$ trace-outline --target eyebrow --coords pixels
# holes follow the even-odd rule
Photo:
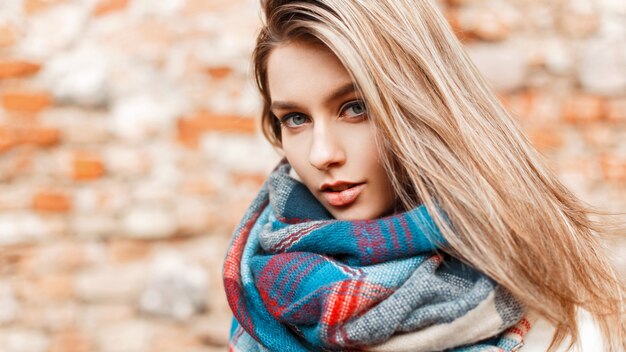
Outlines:
[[[325,102],[330,102],[346,95],[355,91],[356,89],[355,85],[351,82],[340,87],[326,97]],[[299,105],[291,102],[277,101],[273,101],[270,107],[270,110],[274,110],[276,109],[281,110],[298,109]]]

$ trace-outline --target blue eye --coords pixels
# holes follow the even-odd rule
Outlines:
[[[344,106],[341,110],[340,116],[342,117],[353,118],[357,118],[361,117],[366,114],[366,108],[364,102],[356,100],[345,105]]]
[[[280,119],[281,125],[292,128],[292,127],[296,127],[300,126],[306,122],[308,118],[306,116],[299,113],[291,113],[293,114],[288,114]]]

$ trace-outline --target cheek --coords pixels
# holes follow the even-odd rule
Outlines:
[[[374,138],[373,134],[372,134],[358,143],[354,143],[354,154],[358,156],[361,165],[363,165],[367,168],[368,172],[372,172],[374,174],[379,175],[384,172],[380,159],[379,152],[374,142]]]
[[[308,174],[306,171],[307,155],[307,151],[303,143],[294,143],[294,141],[287,141],[283,140],[282,150],[289,163],[292,167],[301,182],[307,183],[308,178]]]
[[[301,157],[302,152],[301,150],[302,148],[300,143],[297,143],[297,141],[290,137],[283,135],[282,142],[282,149],[285,155],[292,165],[293,165],[292,161],[297,162]]]
[[[377,148],[373,142],[362,144],[363,148],[360,152],[361,155],[362,165],[366,165],[367,172],[372,178],[376,185],[375,190],[377,200],[385,204],[391,202],[395,197],[391,181],[383,165]],[[372,136],[370,142],[374,137]]]

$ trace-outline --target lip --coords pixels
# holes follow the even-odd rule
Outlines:
[[[361,193],[365,187],[365,183],[361,183],[342,191],[331,191],[333,190],[320,191],[328,203],[333,206],[338,207],[348,205],[354,202]],[[332,186],[334,186],[341,183],[337,183]]]

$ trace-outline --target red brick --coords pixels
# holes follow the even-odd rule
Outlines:
[[[31,15],[36,13],[47,9],[52,6],[67,2],[67,0],[24,0],[23,6],[27,14]]]
[[[535,147],[541,151],[547,151],[557,149],[563,146],[563,137],[556,128],[550,128],[545,127],[541,128],[535,128],[527,130],[527,134]]]
[[[34,113],[39,112],[52,105],[53,100],[49,93],[41,92],[5,92],[2,97],[2,104],[5,109],[11,111],[30,112]]]
[[[96,348],[86,333],[76,328],[77,329],[70,329],[62,331],[53,336],[51,346],[49,352],[85,352],[94,351]]]
[[[21,177],[26,176],[33,171],[33,163],[35,156],[35,152],[34,148],[20,148],[11,155],[7,156],[6,163],[3,171],[5,174],[4,176],[10,179],[17,179]]]
[[[0,150],[7,149],[13,146],[23,144],[30,144],[38,146],[51,146],[60,142],[60,132],[58,128],[53,128],[37,126],[8,126],[0,126]]]
[[[624,98],[611,100],[607,104],[607,117],[609,121],[618,122],[626,122],[626,97],[622,97]]]
[[[557,24],[561,32],[572,38],[585,38],[590,36],[597,32],[600,27],[600,15],[593,13],[578,13],[570,11],[559,11],[560,16],[557,19]]]
[[[606,108],[603,99],[597,96],[584,94],[580,94],[571,97],[566,100],[563,109],[563,119],[568,122],[576,123],[583,122],[594,122],[603,119],[606,112]]]
[[[584,94],[580,94],[571,97],[566,100],[563,112],[563,119],[568,122],[593,122],[603,119],[605,112],[605,103],[603,99],[597,96]]]
[[[222,79],[226,77],[231,74],[232,74],[233,70],[231,67],[225,66],[221,66],[217,67],[210,67],[206,69],[206,71],[209,75],[210,76],[215,79]]]
[[[57,192],[53,191],[41,191],[35,195],[33,202],[33,208],[38,211],[45,212],[50,212],[67,213],[71,210],[72,206],[71,201],[68,196],[64,193]]]
[[[28,124],[23,124],[19,125],[11,124],[0,125],[0,152],[8,150],[17,145],[34,145],[38,147],[47,147],[59,144],[61,137],[60,129],[56,128],[40,126],[29,122]]]
[[[259,173],[245,173],[235,172],[231,175],[232,181],[235,187],[239,187],[247,185],[251,185],[255,189],[260,188],[265,181],[267,177],[267,175]]]
[[[6,48],[11,46],[14,45],[17,39],[17,36],[15,28],[9,25],[2,25],[4,26],[0,26],[0,48]]]
[[[0,62],[0,79],[17,78],[25,77],[33,75],[37,73],[41,69],[41,65],[31,62],[19,60],[5,60]]]
[[[44,273],[50,272],[67,273],[74,272],[79,269],[83,268],[90,263],[90,259],[88,255],[84,243],[69,241],[63,241],[51,243],[44,246],[38,246],[33,263],[31,265],[31,272]]]
[[[507,110],[516,118],[520,120],[527,120],[530,118],[534,103],[536,98],[537,92],[530,90],[515,93],[501,98],[501,101]]]
[[[181,187],[181,192],[188,194],[204,196],[209,196],[217,194],[217,188],[214,183],[209,180],[205,177],[195,177],[191,176],[185,178]]]
[[[144,259],[151,253],[151,247],[148,242],[139,240],[130,240],[120,239],[118,240],[112,240],[109,242],[108,249],[109,257],[116,263],[125,263]]]
[[[178,139],[184,145],[192,148],[196,148],[202,134],[208,132],[230,132],[248,134],[253,134],[256,130],[256,122],[254,118],[250,118],[230,115],[221,115],[201,112],[195,115],[187,117],[183,117],[178,120]]]
[[[510,103],[510,99],[509,95],[504,92],[494,92],[498,100],[505,109],[509,110]]]
[[[33,127],[22,130],[21,142],[28,144],[33,144],[39,146],[50,146],[55,145],[59,143],[61,134],[58,128],[40,127]]]
[[[0,126],[0,153],[8,150],[18,144],[18,140],[15,133],[13,129],[6,126]]]
[[[600,158],[600,166],[604,179],[608,181],[620,183],[626,183],[626,156],[621,156],[605,153]]]
[[[104,15],[113,12],[123,10],[128,7],[128,0],[101,0],[96,6],[94,10],[94,15],[99,16]]]
[[[63,274],[51,274],[49,273],[37,281],[38,294],[47,300],[51,300],[55,301],[71,299],[74,295],[74,288],[72,276],[65,273]]]
[[[0,247],[0,276],[5,277],[12,276],[27,272],[32,270],[34,260],[36,256],[36,250],[30,245],[16,245],[12,246],[8,246]]]
[[[451,28],[458,39],[462,42],[467,44],[468,43],[473,42],[477,40],[476,36],[470,31],[465,30],[461,25],[459,19],[459,13],[457,9],[451,8],[444,12],[447,22],[450,24]]]
[[[103,162],[100,156],[92,152],[76,151],[73,156],[73,178],[76,180],[92,180],[101,178],[104,174],[105,170]]]
[[[579,130],[585,142],[589,144],[593,150],[603,150],[606,148],[610,148],[614,141],[615,132],[611,125],[603,123],[596,124],[590,124]]]

